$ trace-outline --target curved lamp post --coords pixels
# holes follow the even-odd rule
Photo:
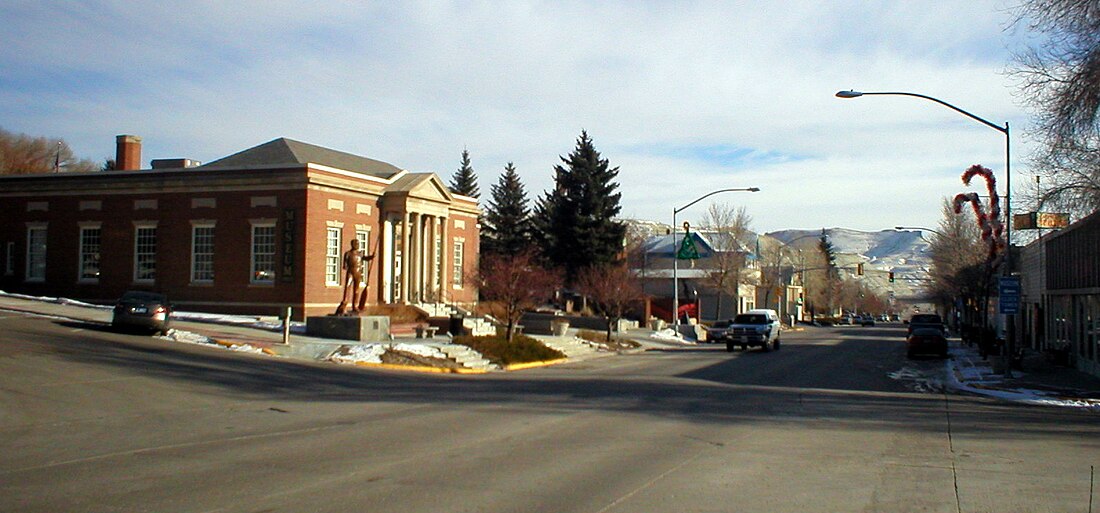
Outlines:
[[[919,98],[934,102],[944,106],[1004,134],[1005,138],[1006,191],[1005,200],[1005,237],[1006,241],[1005,268],[1005,274],[1011,271],[1011,182],[1010,159],[1010,128],[1007,121],[1003,127],[989,121],[951,104],[933,97],[916,93],[902,92],[862,92],[851,90],[846,91],[839,91],[834,95],[839,98],[847,99],[870,95],[882,95],[907,96]]]
[[[834,95],[839,98],[847,99],[870,95],[910,96],[934,102],[944,106],[1004,134],[1005,140],[1006,189],[1005,202],[1005,236],[1006,244],[1005,265],[1002,271],[1002,275],[1010,275],[1012,266],[1011,237],[1011,181],[1010,158],[1010,129],[1007,121],[1003,127],[989,121],[951,104],[933,97],[916,93],[902,92],[863,92],[851,90],[839,91]],[[1013,314],[1005,314],[1008,321],[1006,344],[1007,353],[1011,355],[1014,350]],[[1005,375],[1011,377],[1011,365],[1005,365]]]
[[[925,231],[934,233],[942,237],[946,237],[943,233],[937,230],[929,228],[924,227],[908,226],[894,226],[895,230],[910,230]]]
[[[678,310],[679,306],[678,279],[678,256],[679,246],[676,239],[677,227],[676,217],[678,213],[688,208],[706,198],[716,194],[728,192],[757,192],[761,190],[756,187],[750,187],[746,188],[729,188],[712,191],[690,202],[682,207],[673,209],[672,227],[673,257],[673,285],[674,291],[672,316],[673,314],[673,323],[677,328],[678,334],[679,318]]]

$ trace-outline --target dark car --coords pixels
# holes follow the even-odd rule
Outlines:
[[[907,332],[910,334],[918,329],[925,328],[935,328],[939,330],[946,336],[947,332],[947,328],[942,319],[938,314],[915,314],[907,321]]]
[[[919,354],[932,354],[946,358],[948,355],[948,347],[947,340],[942,330],[935,328],[923,327],[914,329],[907,337],[906,341],[907,349],[907,355],[910,359]]]
[[[113,309],[112,326],[116,328],[129,328],[149,330],[164,334],[168,332],[172,308],[164,294],[141,291],[128,291],[117,301]]]

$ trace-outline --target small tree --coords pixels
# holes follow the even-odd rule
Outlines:
[[[637,278],[625,263],[588,267],[579,274],[576,285],[579,291],[589,297],[596,307],[606,318],[606,332],[608,340],[611,340],[613,326],[622,318],[631,303],[641,300],[644,296]]]
[[[728,205],[711,204],[703,218],[702,224],[716,232],[711,242],[715,253],[709,260],[710,270],[707,275],[706,283],[719,292],[716,302],[716,315],[721,316],[723,294],[729,294],[737,300],[740,296],[740,287],[742,283],[751,283],[754,277],[747,265],[746,240],[751,233],[749,229],[752,219],[743,206],[736,209]],[[735,313],[739,313],[740,301],[735,307]]]
[[[512,162],[508,162],[499,180],[492,188],[492,196],[485,214],[482,235],[483,242],[481,246],[483,253],[512,254],[524,251],[531,247],[531,229],[530,211],[525,189]]]
[[[506,341],[511,342],[523,313],[550,299],[561,282],[557,272],[540,267],[533,251],[529,250],[510,255],[500,254],[484,255],[477,278],[482,298],[486,300],[492,314],[506,321]]]
[[[479,197],[479,188],[477,184],[477,177],[472,167],[468,150],[463,149],[460,167],[453,176],[451,182],[448,186],[452,193],[458,194],[475,198]]]

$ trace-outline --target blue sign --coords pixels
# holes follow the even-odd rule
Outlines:
[[[1018,314],[1020,310],[1020,301],[1022,289],[1019,276],[1006,276],[1000,278],[999,287],[999,313],[1004,314]]]

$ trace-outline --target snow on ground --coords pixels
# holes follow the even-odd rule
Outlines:
[[[946,365],[947,385],[952,389],[1021,403],[1079,408],[1100,411],[1100,399],[1061,396],[1057,392],[1022,388],[1012,388],[1006,385],[1003,374],[994,372],[988,361],[983,361],[974,348],[954,347],[951,351],[951,356]]]
[[[696,342],[688,340],[671,328],[667,328],[662,330],[654,332],[650,336],[651,339],[662,341],[679,343],[689,345],[694,345]]]
[[[329,357],[330,360],[340,363],[382,363],[382,355],[391,350],[419,355],[420,356],[443,359],[449,358],[436,347],[417,344],[400,343],[394,344],[380,343],[378,344],[366,344],[347,346],[339,352],[335,353]]]
[[[233,351],[261,354],[265,354],[261,348],[247,344],[233,344],[219,343],[215,340],[209,337],[191,332],[173,329],[170,329],[168,334],[159,338],[180,342],[222,348]]]
[[[108,305],[97,305],[64,298],[32,296],[0,291],[0,296],[4,296],[21,299],[59,304],[106,310],[114,308]]]

